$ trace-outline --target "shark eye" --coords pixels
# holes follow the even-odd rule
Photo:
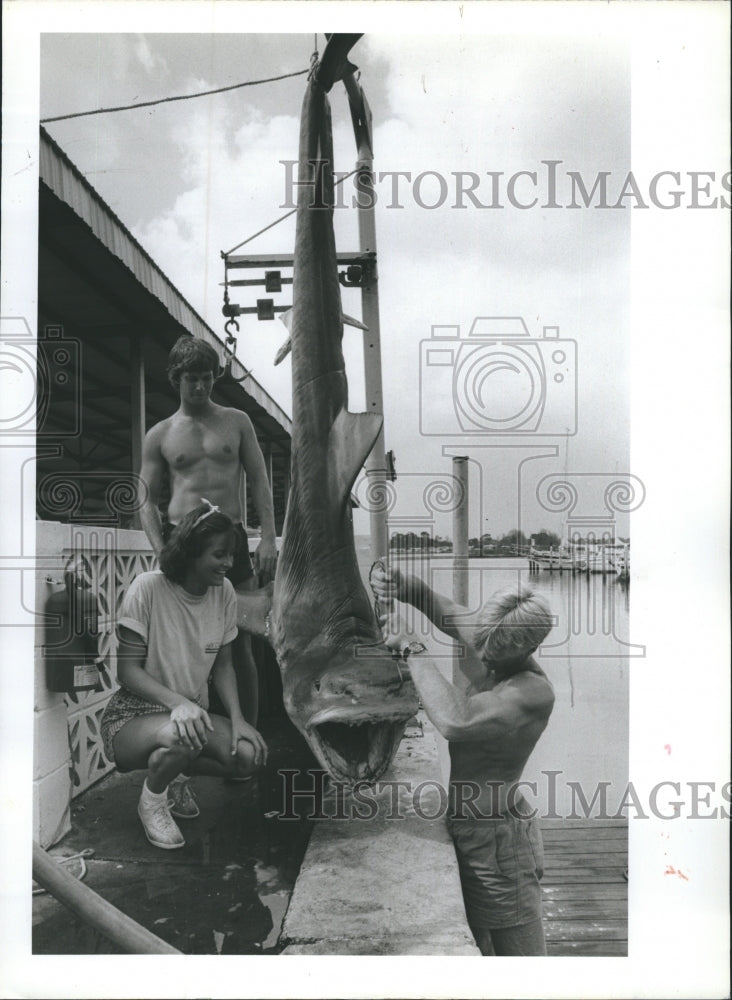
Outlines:
[[[320,680],[316,680],[313,682],[313,686],[316,692],[320,692],[321,687],[321,683]]]

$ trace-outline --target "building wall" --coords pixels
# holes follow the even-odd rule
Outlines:
[[[36,525],[36,607],[39,618],[36,628],[34,667],[34,838],[45,848],[54,843],[70,829],[70,804],[72,797],[81,793],[111,770],[113,766],[104,755],[98,724],[106,703],[116,686],[116,648],[115,621],[127,587],[135,576],[154,567],[154,556],[143,532],[105,527],[94,527],[38,521]],[[71,561],[76,565],[79,582],[89,586],[99,612],[97,648],[104,665],[101,692],[51,693],[46,686],[45,626],[47,618],[43,612],[49,597],[64,588],[64,569]]]

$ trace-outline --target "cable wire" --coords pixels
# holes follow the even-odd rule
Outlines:
[[[170,102],[186,100],[233,90],[246,87],[269,83],[302,75],[311,71],[310,67],[302,70],[270,78],[245,82],[191,94],[169,97],[151,101],[142,102],[120,106],[97,109],[41,119],[41,124],[46,124],[81,117],[121,111],[152,106]]]
[[[297,207],[293,209],[266,226],[226,252],[221,251],[221,257],[225,259],[227,257],[246,244],[252,241],[257,237],[291,216],[297,211]],[[334,187],[336,187],[359,171],[359,166],[342,177],[338,178],[334,183]]]

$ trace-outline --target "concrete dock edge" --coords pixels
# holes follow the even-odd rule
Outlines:
[[[337,808],[323,808],[330,818],[316,822],[294,889],[280,939],[286,955],[480,955],[466,921],[454,848],[444,820],[446,788],[440,773],[433,727],[421,713],[418,726],[410,727],[387,774],[368,795],[368,806],[346,794]]]

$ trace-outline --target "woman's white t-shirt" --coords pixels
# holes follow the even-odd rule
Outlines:
[[[168,688],[208,708],[208,679],[218,651],[237,636],[237,604],[234,589],[229,580],[225,578],[221,587],[211,587],[201,596],[192,595],[158,571],[144,573],[135,578],[125,595],[118,623],[140,635],[147,645],[145,670]]]

